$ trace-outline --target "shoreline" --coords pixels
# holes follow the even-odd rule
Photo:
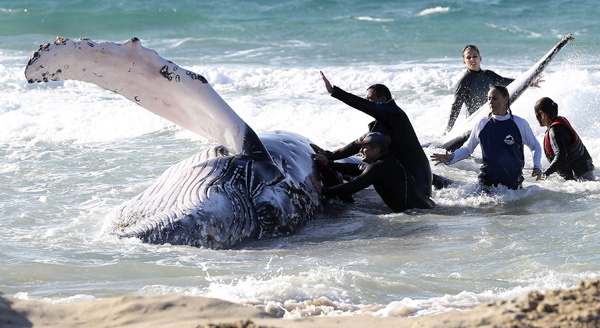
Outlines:
[[[580,283],[577,288],[570,290],[551,290],[543,293],[535,291],[509,301],[499,301],[478,305],[472,309],[417,318],[407,317],[375,317],[368,315],[329,317],[311,317],[296,319],[288,319],[278,318],[257,309],[217,299],[176,295],[146,296],[125,296],[75,304],[53,304],[40,301],[24,301],[0,294],[0,326],[7,328],[28,327],[125,327],[132,328],[151,327],[230,328],[234,327],[249,328],[264,328],[371,327],[387,328],[396,327],[418,328],[457,327],[597,327],[600,323],[600,279]]]

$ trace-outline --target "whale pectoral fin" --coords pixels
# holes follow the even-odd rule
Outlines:
[[[143,47],[139,38],[133,38],[122,44],[107,42],[97,42],[87,39],[73,41],[67,38],[59,38],[54,42],[43,45],[31,55],[25,70],[25,75],[28,83],[54,81],[71,79],[95,84],[101,87],[119,94],[148,110],[180,126],[204,137],[215,141],[231,150],[235,154],[243,154],[259,160],[271,161],[268,152],[255,133],[214,90],[203,76],[183,68],[161,57],[153,50]]]
[[[257,161],[261,161],[273,164],[273,160],[268,151],[260,139],[257,135],[254,130],[247,126],[243,139],[242,148],[240,153],[253,159]]]
[[[458,149],[468,140],[470,133],[466,132],[452,139],[451,139],[440,145],[440,148],[446,149],[447,151],[452,152]]]

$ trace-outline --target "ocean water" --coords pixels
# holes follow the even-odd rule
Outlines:
[[[136,240],[114,238],[102,232],[103,223],[114,208],[139,193],[172,164],[215,144],[173,125],[120,96],[95,86],[73,81],[28,85],[23,73],[30,52],[58,36],[120,42],[136,36],[162,56],[205,76],[218,93],[257,131],[288,130],[305,136],[325,148],[339,147],[363,133],[370,118],[328,96],[318,73],[322,69],[333,84],[360,95],[373,83],[387,84],[398,104],[406,111],[422,143],[438,139],[447,123],[454,86],[465,70],[460,52],[467,43],[478,44],[483,58],[482,67],[513,78],[529,68],[565,35],[572,32],[576,40],[567,45],[546,70],[541,88],[527,90],[512,106],[514,112],[528,120],[540,142],[545,130],[536,124],[532,108],[536,100],[546,95],[558,102],[560,113],[570,119],[596,163],[600,164],[600,41],[599,8],[595,1],[355,1],[155,1],[12,1],[0,0],[0,292],[14,297],[60,303],[74,303],[130,294],[143,295],[177,294],[218,298],[261,308],[283,317],[353,315],[366,312],[376,316],[421,316],[466,309],[484,302],[511,298],[536,290],[575,287],[579,281],[600,277],[600,182],[568,183],[555,176],[541,183],[528,176],[533,165],[527,149],[524,189],[515,191],[500,189],[493,195],[476,194],[478,167],[476,160],[467,160],[452,166],[433,166],[434,172],[457,181],[450,188],[435,191],[436,209],[391,214],[371,188],[358,194],[355,205],[333,204],[293,235],[251,242],[236,250],[215,250],[165,245],[148,245]],[[441,150],[426,148],[428,155]]]

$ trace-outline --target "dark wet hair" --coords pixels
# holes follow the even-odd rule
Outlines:
[[[467,45],[463,48],[462,55],[464,59],[464,52],[470,49],[472,49],[478,52],[477,53],[479,56],[480,54],[480,52],[477,46],[472,44],[468,44],[470,45]]]
[[[385,102],[390,101],[392,98],[390,90],[385,85],[381,84],[375,84],[368,87],[367,90],[374,90],[375,96],[379,98],[381,97],[385,97]]]
[[[558,116],[558,106],[551,98],[547,97],[542,97],[544,98],[539,99],[534,106],[534,107],[536,114],[539,112],[543,112],[548,115],[549,118],[553,119]]]
[[[388,150],[389,138],[384,135],[378,132],[371,132],[360,138],[355,144],[361,145],[365,145],[365,144],[369,145],[371,149],[375,149],[376,147],[380,147],[381,154],[387,154]]]
[[[507,88],[503,86],[499,85],[495,85],[491,87],[490,90],[494,89],[498,91],[502,96],[508,100],[506,105],[508,113],[510,113],[512,117],[512,111],[510,108],[510,94]],[[491,114],[490,112],[490,116],[491,118]]]

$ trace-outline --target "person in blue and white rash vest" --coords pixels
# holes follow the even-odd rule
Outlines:
[[[479,177],[479,183],[485,189],[490,186],[496,186],[500,184],[512,189],[519,189],[524,179],[522,175],[525,161],[524,156],[523,145],[527,145],[533,153],[534,168],[532,173],[538,180],[542,178],[541,163],[541,148],[532,131],[527,121],[517,116],[513,115],[510,109],[509,91],[504,86],[493,86],[488,93],[488,100],[491,111],[488,117],[484,117],[479,123],[475,125],[465,145],[451,154],[435,154],[431,155],[432,160],[437,164],[444,163],[450,165],[469,157],[479,143],[481,146],[483,163]]]
[[[544,152],[551,165],[544,172],[544,178],[555,172],[567,180],[591,181],[595,181],[594,171],[594,167],[592,159],[578,134],[575,131],[568,120],[562,116],[558,116],[558,106],[551,98],[545,97],[538,100],[534,107],[536,118],[540,126],[548,127],[544,139]]]

